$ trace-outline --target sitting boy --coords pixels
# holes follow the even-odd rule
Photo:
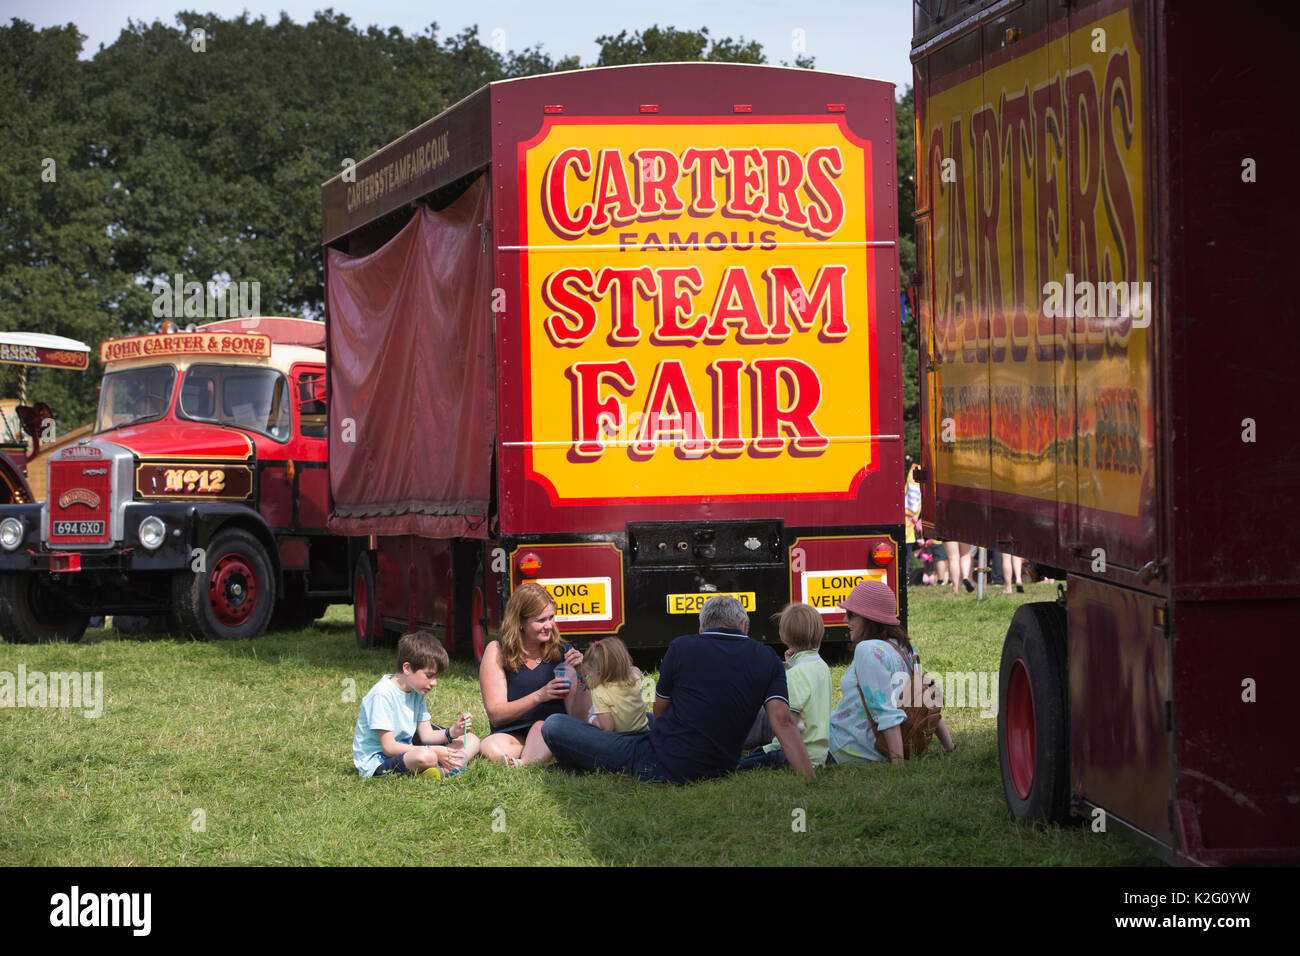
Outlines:
[[[824,633],[824,625],[821,615],[808,604],[794,603],[786,606],[778,618],[778,634],[786,647],[786,678],[789,696],[789,709],[799,722],[799,730],[809,758],[815,768],[825,764],[829,746],[831,679],[829,669],[818,650]],[[742,757],[737,769],[744,770],[762,766],[789,766],[778,738],[772,737],[771,741]]]
[[[449,667],[448,655],[440,641],[428,631],[414,631],[403,635],[397,646],[398,671],[381,678],[364,697],[356,724],[353,747],[354,762],[360,776],[367,777],[391,773],[414,774],[433,769],[442,776],[461,771],[479,751],[479,738],[467,732],[464,716],[450,728],[433,727],[424,696],[436,686],[438,677]]]

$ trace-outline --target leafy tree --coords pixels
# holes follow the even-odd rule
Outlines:
[[[913,88],[908,85],[896,104],[896,144],[898,192],[900,276],[905,289],[916,266],[913,213],[915,205],[915,137]],[[920,461],[920,413],[919,394],[918,325],[917,316],[913,315],[903,326],[901,350],[903,387],[903,409],[905,453]]]
[[[127,278],[113,264],[112,249],[117,225],[109,204],[114,184],[94,128],[94,112],[86,92],[87,64],[78,60],[83,38],[72,25],[38,30],[18,19],[0,29],[0,135],[0,330],[50,333],[80,339],[93,346],[116,330]],[[68,423],[88,420],[96,400],[98,374],[39,369],[30,372],[27,398],[45,402],[53,408],[63,431]],[[17,398],[19,367],[0,364],[0,394]]]
[[[630,35],[622,30],[617,36],[605,35],[597,37],[600,53],[594,65],[598,67],[642,63],[705,61],[762,64],[766,62],[762,47],[757,41],[734,40],[730,38],[712,39],[706,26],[697,31],[682,31],[670,26],[662,29],[656,25]]]

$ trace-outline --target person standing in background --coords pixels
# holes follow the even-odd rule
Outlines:
[[[904,567],[907,580],[911,581],[911,562],[921,524],[920,516],[922,501],[921,487],[916,478],[917,464],[911,460],[911,456],[907,456],[908,469],[905,485],[905,530],[906,560]]]
[[[974,590],[974,584],[970,578],[972,564],[970,546],[956,541],[945,541],[944,546],[947,556],[947,561],[952,584],[952,593],[956,596],[959,592],[959,585],[965,587],[969,593]]]

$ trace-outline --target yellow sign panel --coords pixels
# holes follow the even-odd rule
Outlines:
[[[556,603],[556,622],[609,620],[612,616],[611,607],[612,586],[610,577],[591,577],[583,578],[540,579],[536,582],[549,592]]]
[[[1145,115],[1142,51],[1129,8],[1094,19],[950,86],[940,80],[919,111],[918,156],[933,245],[934,358],[928,377],[934,415],[928,424],[937,484],[1015,494],[1136,517],[1153,478],[1153,432],[1150,375],[1154,294],[1147,237]]]
[[[873,249],[868,229],[872,144],[850,134],[841,117],[702,121],[658,117],[647,121],[599,123],[558,117],[520,151],[527,201],[523,271],[527,290],[525,470],[560,502],[617,498],[642,501],[682,496],[851,496],[864,467],[873,468],[877,452],[871,441],[876,372],[871,363],[874,256],[895,257],[894,249]]]
[[[272,342],[270,336],[257,333],[195,332],[188,333],[156,334],[108,340],[101,344],[100,361],[104,363],[140,358],[147,358],[174,355],[214,355],[265,358],[272,354]]]
[[[711,598],[721,595],[733,597],[741,602],[746,612],[753,612],[756,607],[755,592],[709,592],[689,594],[667,594],[667,609],[669,614],[692,614],[699,613],[705,603]]]
[[[804,571],[801,576],[804,601],[824,615],[840,613],[839,604],[846,599],[854,587],[866,580],[874,580],[888,584],[886,571],[877,569],[851,569],[832,571]]]

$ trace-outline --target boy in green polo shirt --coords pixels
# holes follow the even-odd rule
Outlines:
[[[824,625],[820,614],[808,604],[791,603],[781,613],[778,620],[779,635],[786,648],[786,677],[790,709],[800,722],[801,735],[809,757],[815,768],[824,765],[828,753],[832,682],[828,666],[818,653],[824,632]],[[774,737],[771,742],[755,749],[741,759],[737,769],[743,770],[761,766],[787,766],[788,762],[778,740]]]

